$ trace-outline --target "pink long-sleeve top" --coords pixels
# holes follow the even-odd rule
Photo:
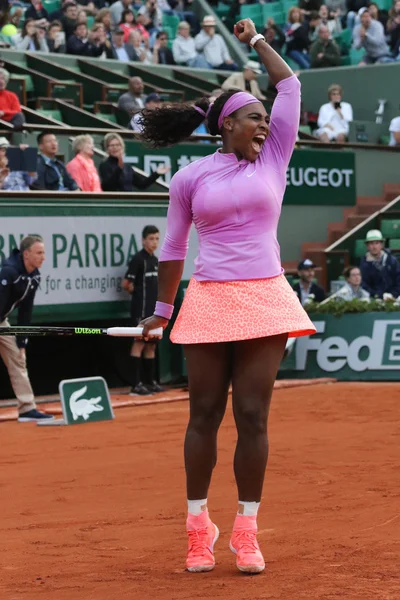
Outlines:
[[[199,241],[199,249],[193,276],[197,281],[228,281],[270,278],[281,274],[280,248],[277,239],[277,230],[286,183],[286,172],[293,150],[298,130],[300,115],[300,83],[295,75],[278,82],[277,87],[278,93],[271,112],[270,133],[256,161],[239,160],[232,152],[224,154],[218,151],[192,163],[176,173],[171,181],[166,234],[160,255],[160,261],[182,260],[186,257],[191,223],[195,224]]]

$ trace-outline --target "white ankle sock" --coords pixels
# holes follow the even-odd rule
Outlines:
[[[243,511],[237,513],[241,516],[257,516],[258,511],[260,504],[260,502],[251,502],[239,501],[239,508],[243,507]]]
[[[193,514],[191,515],[197,516],[201,514],[204,510],[207,510],[207,497],[206,499],[194,500],[188,500],[188,513]]]

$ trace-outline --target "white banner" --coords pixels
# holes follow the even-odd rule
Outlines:
[[[129,296],[122,289],[122,282],[130,257],[142,248],[142,229],[151,223],[160,229],[160,240],[163,240],[166,226],[166,217],[126,217],[92,216],[88,217],[76,216],[59,217],[2,217],[0,223],[0,257],[2,261],[9,256],[13,247],[19,246],[20,240],[28,234],[37,234],[43,236],[46,253],[46,259],[41,269],[41,285],[36,296],[35,305],[73,304],[127,300]],[[184,278],[189,278],[193,270],[193,260],[197,251],[197,244],[192,234],[189,253],[185,267]]]

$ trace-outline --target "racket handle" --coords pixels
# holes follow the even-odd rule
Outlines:
[[[112,327],[107,329],[107,335],[121,337],[141,337],[143,332],[143,327]],[[162,337],[163,330],[161,327],[150,331],[150,336],[158,337]]]

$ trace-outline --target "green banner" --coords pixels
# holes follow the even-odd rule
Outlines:
[[[287,187],[284,199],[284,204],[291,205],[337,205],[350,206],[355,204],[356,198],[355,156],[353,152],[347,151],[311,150],[306,149],[294,151],[287,173]],[[126,142],[127,162],[149,172],[160,166],[168,166],[171,170],[165,177],[165,181],[169,183],[172,175],[182,168],[194,161],[216,151],[220,146],[208,143],[195,143],[179,144],[170,148],[153,150],[145,147],[141,142]]]
[[[320,377],[333,377],[343,381],[360,380],[400,380],[400,312],[388,313],[348,314],[339,318],[332,315],[310,315],[318,333],[310,337],[297,338],[294,350],[288,361],[293,370],[293,377],[315,378]],[[286,372],[289,365],[282,364]]]

